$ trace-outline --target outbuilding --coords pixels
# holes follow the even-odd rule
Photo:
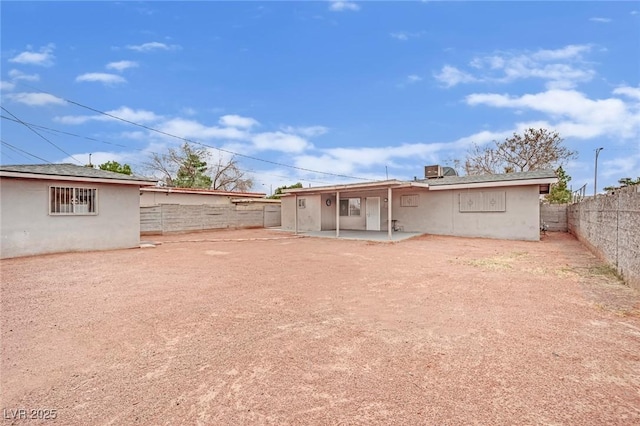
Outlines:
[[[354,230],[387,232],[390,240],[394,232],[407,232],[457,236],[538,241],[540,237],[540,194],[548,193],[551,184],[558,182],[554,170],[536,170],[538,171],[472,176],[443,176],[437,173],[432,178],[410,181],[389,180],[373,182],[285,190],[286,196],[282,197],[282,229],[298,232],[335,230],[335,235],[340,237],[340,230]]]
[[[38,165],[12,165],[0,166],[0,213],[1,235],[0,258],[8,258],[58,252],[114,249],[138,247],[140,243],[140,187],[154,185],[157,181],[71,164],[42,164]]]

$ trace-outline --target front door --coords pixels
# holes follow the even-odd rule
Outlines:
[[[380,229],[380,197],[366,197],[366,230],[379,231]]]

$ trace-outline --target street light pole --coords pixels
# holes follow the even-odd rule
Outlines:
[[[603,150],[603,147],[599,147],[601,148],[596,149],[595,162],[594,182],[594,199],[597,193],[597,175],[598,161],[598,157],[601,150]]]

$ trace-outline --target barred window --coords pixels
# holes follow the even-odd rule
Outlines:
[[[480,192],[460,193],[459,210],[461,213],[474,212],[506,212],[506,191],[488,191],[486,192]]]
[[[49,213],[53,215],[93,215],[97,214],[96,201],[97,203],[97,189],[93,188],[63,187],[52,187],[50,189],[50,208]]]
[[[416,193],[411,195],[402,195],[400,198],[400,206],[403,207],[418,207],[419,197]]]

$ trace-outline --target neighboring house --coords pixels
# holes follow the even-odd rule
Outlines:
[[[58,252],[113,249],[138,247],[140,240],[139,194],[141,186],[152,185],[157,182],[143,178],[69,164],[45,164],[41,165],[26,165],[0,166],[0,218],[1,236],[0,257],[5,258]]]
[[[265,199],[266,193],[234,192],[193,188],[152,187],[141,188],[140,197],[140,206],[145,207],[166,204],[195,205],[232,205],[238,200],[248,200],[260,202],[264,201],[268,202],[273,201]]]
[[[369,183],[290,189],[284,191],[286,196],[282,197],[282,229],[294,231],[314,231],[335,230],[338,237],[340,230],[356,230],[385,231],[390,235],[396,230],[444,235],[539,241],[540,214],[539,197],[541,193],[548,193],[550,185],[558,180],[551,169],[527,172],[473,176],[443,176],[437,173],[434,178],[411,181],[388,180]]]
[[[182,232],[204,231],[218,229],[268,227],[280,226],[280,200],[267,199],[264,193],[248,193],[192,188],[152,187],[140,189],[140,212],[141,234],[147,235]]]

